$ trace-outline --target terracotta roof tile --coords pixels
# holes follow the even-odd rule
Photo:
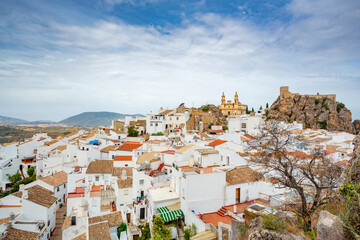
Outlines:
[[[100,152],[110,153],[108,152],[110,151],[115,151],[118,146],[113,145],[109,145],[105,147],[100,150]]]
[[[154,151],[150,152],[147,152],[139,156],[136,163],[138,164],[142,164],[146,162],[145,161],[149,162],[157,160],[159,160],[160,154],[160,152]]]
[[[87,237],[86,233],[84,233],[74,238],[73,240],[86,240],[87,238]]]
[[[122,179],[117,181],[118,187],[119,189],[126,188],[131,188],[133,185],[133,180],[131,179]]]
[[[5,147],[8,146],[12,145],[18,142],[15,141],[13,142],[8,143],[4,143],[1,145]]]
[[[141,145],[142,147],[142,144],[138,142],[125,142],[124,144],[117,148],[117,150],[122,151],[132,151],[140,147]]]
[[[35,240],[39,237],[40,233],[41,232],[33,232],[22,230],[11,228],[11,229],[7,231],[7,235],[5,239],[8,240]]]
[[[89,240],[111,240],[110,230],[108,224],[109,223],[103,222],[99,223],[96,223],[91,225],[90,224],[88,228],[89,236]]]
[[[215,140],[211,142],[208,144],[207,145],[207,146],[211,146],[214,147],[218,146],[227,142],[228,141],[222,140],[216,139],[218,140]]]
[[[131,167],[114,167],[113,169],[112,176],[120,176],[122,175],[122,171],[125,170],[126,172],[126,176],[128,177],[132,177],[133,175],[133,170],[132,172],[133,168]]]
[[[112,173],[113,167],[113,161],[111,160],[93,160],[95,161],[91,161],[87,169],[86,173]]]
[[[29,191],[28,192],[28,199],[25,200],[27,200],[37,204],[48,208],[52,206],[57,200],[57,198],[52,195],[54,193],[53,192],[49,190],[38,185],[36,185],[25,190]],[[19,191],[12,194],[17,197],[22,198],[22,193],[23,192]]]
[[[247,167],[237,167],[234,169],[227,172],[226,173],[226,179],[227,185],[234,185],[244,183],[253,182],[258,181],[263,179],[262,175],[255,171],[249,167],[245,166]]]
[[[112,227],[118,226],[123,222],[122,217],[120,211],[118,211],[111,213],[93,217],[89,217],[89,224],[94,224],[100,222],[107,222],[109,227],[111,228]]]
[[[114,161],[132,161],[132,156],[115,156],[114,159]]]
[[[40,179],[42,181],[54,187],[60,186],[61,185],[68,182],[67,181],[68,174],[62,171],[57,173],[56,173],[51,176],[48,176],[44,178]]]
[[[196,146],[194,145],[196,144],[190,144],[188,145],[177,150],[176,149],[176,153],[183,153],[188,150]]]

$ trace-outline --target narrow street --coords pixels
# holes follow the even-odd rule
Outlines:
[[[50,239],[53,240],[61,240],[62,238],[62,230],[61,230],[64,220],[66,216],[66,211],[67,207],[66,203],[65,203],[62,208],[59,209],[56,213],[56,227],[54,233]]]

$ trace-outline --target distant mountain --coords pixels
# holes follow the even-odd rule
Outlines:
[[[112,120],[117,120],[115,119],[123,118],[126,116],[134,116],[132,117],[140,116],[144,116],[140,114],[123,114],[112,112],[85,112],[80,114],[79,114],[65,119],[57,123],[62,124],[64,124],[70,126],[111,126],[112,122]]]
[[[29,121],[21,119],[9,117],[4,116],[0,116],[0,124],[13,124],[28,123]]]

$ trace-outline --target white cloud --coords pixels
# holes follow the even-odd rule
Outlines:
[[[83,111],[105,110],[126,113],[145,113],[160,107],[174,107],[183,102],[190,106],[195,102],[195,106],[207,103],[218,104],[223,90],[228,98],[232,98],[236,90],[239,94],[240,101],[256,108],[276,100],[280,85],[290,85],[290,90],[302,93],[338,93],[338,100],[343,101],[360,118],[359,94],[359,62],[353,63],[360,58],[359,33],[351,33],[357,29],[353,21],[358,20],[358,4],[341,3],[332,0],[322,1],[294,0],[287,7],[287,11],[294,17],[286,27],[275,29],[265,29],[254,24],[248,20],[211,14],[199,14],[193,19],[184,20],[183,25],[170,29],[128,25],[123,22],[102,20],[87,26],[51,23],[51,33],[47,38],[41,37],[38,45],[52,44],[57,50],[42,49],[36,53],[42,57],[34,58],[14,52],[0,55],[0,101],[9,103],[2,107],[0,114],[31,119],[51,119],[58,120]],[[328,10],[325,6],[338,10]]]

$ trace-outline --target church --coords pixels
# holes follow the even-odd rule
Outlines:
[[[246,111],[247,105],[244,105],[239,102],[237,92],[235,93],[234,102],[233,102],[230,100],[226,101],[225,97],[224,92],[223,92],[221,100],[221,105],[218,106],[218,107],[221,111],[223,115],[237,115],[246,114]]]

